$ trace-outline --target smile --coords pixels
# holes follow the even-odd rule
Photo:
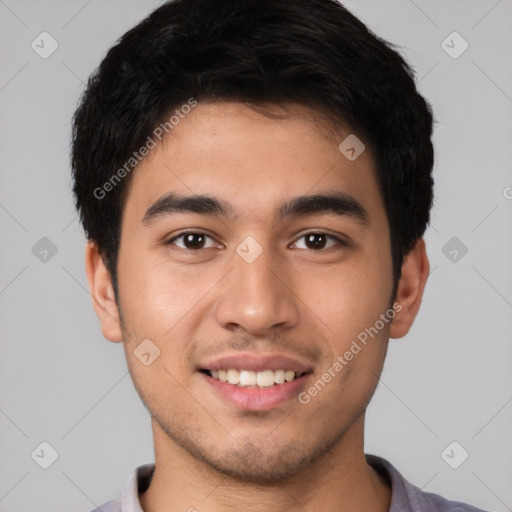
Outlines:
[[[249,411],[269,411],[285,405],[291,405],[306,384],[307,379],[313,375],[313,366],[308,362],[292,356],[274,353],[251,353],[247,352],[227,354],[200,362],[197,368],[199,374],[212,394],[212,399],[219,399],[223,402],[242,410]]]
[[[214,379],[240,387],[257,388],[267,388],[277,385],[281,385],[287,382],[291,382],[297,378],[301,377],[306,372],[298,373],[291,370],[280,369],[274,370],[268,369],[261,371],[241,370],[232,368],[225,370],[201,370]]]

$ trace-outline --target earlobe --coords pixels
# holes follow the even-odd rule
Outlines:
[[[105,265],[102,257],[95,243],[89,240],[86,247],[85,260],[86,272],[91,296],[94,309],[100,321],[103,335],[107,339],[113,342],[123,342],[118,305],[117,305],[113,288],[110,274]]]
[[[390,338],[400,338],[406,335],[410,329],[419,310],[430,267],[423,238],[416,241],[416,243],[412,250],[404,257],[401,276],[397,290],[395,302],[401,305],[400,310],[396,314],[390,326]]]

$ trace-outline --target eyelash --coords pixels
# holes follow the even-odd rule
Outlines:
[[[336,245],[321,249],[301,249],[304,250],[309,250],[315,252],[325,252],[331,249],[340,249],[344,247],[348,247],[349,245],[347,242],[340,238],[328,233],[321,231],[311,231],[301,235],[294,243],[309,235],[313,234],[318,235],[324,235],[328,238],[335,241]],[[189,230],[191,231],[184,231],[176,235],[166,242],[167,245],[173,245],[173,242],[189,234],[202,235],[213,240],[213,237],[201,231]],[[176,249],[189,253],[197,253],[205,249],[204,248],[198,249],[191,249],[179,247]],[[338,245],[342,247],[335,247]]]

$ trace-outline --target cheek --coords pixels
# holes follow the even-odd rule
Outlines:
[[[194,346],[194,333],[198,325],[198,316],[204,318],[207,313],[204,308],[208,301],[202,300],[220,278],[217,272],[202,272],[199,266],[193,269],[171,265],[165,255],[156,255],[151,259],[148,254],[134,252],[129,257],[119,255],[119,289],[122,312],[126,330],[124,339],[127,357],[133,359],[134,372],[144,379],[150,379],[154,372],[170,372],[182,378],[189,373],[187,356]],[[141,363],[134,358],[133,352],[144,339],[150,339],[160,350],[159,358],[151,365],[156,370],[149,375],[137,366]]]
[[[318,274],[313,277],[314,286],[312,286],[311,276],[301,278],[300,296],[316,315],[325,325],[329,334],[341,348],[349,342],[367,327],[373,325],[380,315],[387,310],[392,287],[391,270],[385,271],[374,258],[364,256],[350,262],[331,269],[327,272]]]
[[[187,306],[196,294],[197,280],[170,266],[168,261],[161,257],[157,258],[152,257],[151,252],[131,251],[129,256],[125,253],[120,253],[118,266],[119,288],[123,313],[128,321],[150,325],[153,333],[162,333],[160,328],[167,324],[167,330],[173,325],[172,320],[176,317],[185,313]]]

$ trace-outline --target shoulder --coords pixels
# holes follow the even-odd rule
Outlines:
[[[433,493],[423,492],[418,488],[409,483],[408,482],[406,487],[408,492],[410,501],[414,511],[423,512],[486,512],[469,504],[457,501],[449,500],[437,494]]]
[[[423,491],[406,480],[392,464],[386,460],[375,455],[366,454],[367,463],[373,467],[390,485],[392,493],[391,503],[389,512],[399,512],[403,510],[407,510],[411,512],[487,512],[463,502],[449,500],[437,494]]]

